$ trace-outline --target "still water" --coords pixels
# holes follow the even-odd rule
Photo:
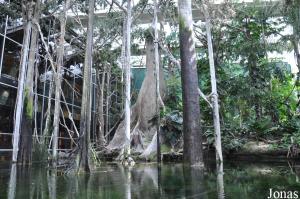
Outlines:
[[[267,198],[269,195],[269,189],[277,190],[298,191],[300,197],[300,184],[297,172],[300,174],[300,167],[291,163],[273,164],[267,164],[233,163],[231,162],[217,168],[213,166],[207,166],[203,171],[195,168],[186,168],[181,164],[164,164],[158,168],[156,164],[139,164],[130,169],[121,166],[116,164],[103,165],[95,172],[89,175],[82,174],[80,175],[62,175],[57,172],[49,170],[45,167],[33,167],[29,169],[22,169],[15,165],[12,166],[0,164],[0,199],[81,199],[99,199],[103,198],[108,199],[116,199],[120,198],[128,199],[183,198],[205,198],[254,199]]]

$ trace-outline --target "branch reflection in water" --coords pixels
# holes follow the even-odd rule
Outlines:
[[[33,199],[54,199],[58,198],[69,199],[90,199],[94,198],[101,199],[117,199],[122,198],[127,199],[140,198],[144,199],[161,198],[217,198],[221,199],[228,198],[252,198],[253,195],[267,196],[270,184],[290,190],[299,190],[300,186],[295,176],[299,174],[297,165],[293,165],[293,173],[287,163],[281,165],[271,164],[262,165],[256,164],[245,164],[239,163],[227,163],[223,172],[223,165],[221,164],[216,167],[215,164],[208,165],[204,168],[190,167],[186,167],[181,164],[174,163],[157,165],[156,163],[138,164],[131,168],[127,168],[117,164],[102,164],[100,168],[90,174],[77,174],[71,173],[65,174],[61,174],[59,170],[50,170],[45,166],[21,167],[15,164],[10,167],[0,165],[0,198],[15,199],[22,199],[26,198]]]

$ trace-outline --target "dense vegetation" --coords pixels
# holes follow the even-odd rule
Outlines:
[[[220,99],[223,147],[228,150],[237,150],[249,140],[264,141],[274,143],[274,147],[288,148],[291,144],[291,137],[298,143],[299,135],[299,100],[298,95],[299,77],[298,73],[292,73],[291,65],[282,60],[280,54],[285,51],[292,51],[290,35],[282,35],[283,30],[292,25],[289,16],[284,16],[284,11],[282,17],[270,17],[276,11],[259,6],[236,5],[233,9],[237,12],[230,20],[223,21],[215,20],[213,26],[213,33],[215,53],[214,59],[217,64],[218,92]],[[210,81],[209,66],[207,54],[207,47],[205,35],[201,34],[205,29],[201,24],[196,26],[196,37],[204,45],[197,48],[198,54],[198,64],[199,86],[204,93],[210,93]],[[182,112],[182,103],[180,83],[180,71],[175,69],[175,72],[169,74],[168,82],[169,94],[166,104],[167,106],[167,112],[171,113],[175,110]],[[207,140],[209,144],[213,144],[214,140],[214,136],[211,109],[206,102],[202,98],[201,102],[202,116],[202,123]],[[166,41],[173,51],[174,55],[178,54],[176,40],[176,32],[167,37]],[[275,52],[279,54],[277,58],[270,58],[269,54]]]
[[[60,76],[61,67],[69,67],[78,63],[83,63],[82,102],[79,124],[75,123],[69,110],[69,122],[72,127],[66,128],[69,133],[78,134],[77,149],[72,152],[76,155],[76,164],[88,172],[89,157],[115,150],[121,151],[119,158],[122,160],[131,158],[130,147],[141,157],[148,159],[156,146],[155,142],[162,143],[162,152],[180,152],[184,147],[183,141],[192,143],[187,146],[198,148],[193,143],[202,143],[201,134],[206,147],[211,148],[216,141],[216,127],[212,116],[215,112],[214,99],[219,105],[220,121],[222,136],[222,146],[226,152],[239,151],[248,141],[261,141],[276,149],[288,150],[292,145],[297,152],[300,142],[300,89],[300,73],[295,71],[300,68],[300,56],[299,51],[300,35],[300,4],[298,0],[281,1],[269,3],[256,0],[252,3],[235,3],[227,1],[217,6],[208,1],[193,1],[192,7],[198,9],[200,13],[205,13],[205,18],[190,24],[182,9],[192,1],[180,1],[178,13],[176,1],[162,0],[153,5],[151,1],[143,0],[134,4],[131,11],[131,1],[75,0],[57,1],[13,1],[0,3],[1,22],[5,25],[6,15],[11,21],[23,18],[24,35],[19,77],[27,77],[24,88],[19,88],[20,103],[24,105],[25,114],[17,115],[26,127],[21,130],[21,142],[22,154],[18,154],[24,163],[31,161],[32,136],[34,128],[33,121],[34,98],[33,94],[34,84],[33,60],[47,58],[37,63],[39,68],[45,63],[52,66],[55,84],[51,94],[55,100],[55,105],[51,109],[55,110],[51,119],[51,110],[44,116],[51,125],[46,125],[41,136],[53,136],[52,145],[49,140],[37,143],[33,141],[33,148],[39,144],[45,147],[52,146],[51,159],[55,162],[57,158],[58,133],[61,123],[60,112],[68,108],[58,100],[65,100],[60,84],[67,78]],[[130,56],[146,55],[146,76],[139,93],[130,91]],[[91,83],[93,69],[97,86],[95,107],[96,117],[91,119]],[[280,55],[294,51],[297,68],[287,63]],[[211,64],[214,63],[216,70],[217,93],[212,93]],[[145,12],[149,13],[147,26],[140,26],[140,18]],[[39,52],[42,56],[38,58],[28,50],[34,48],[34,43],[39,46]],[[101,7],[107,9],[106,17],[100,17],[94,14]],[[159,10],[160,31],[156,26],[150,25],[152,18],[156,19]],[[73,52],[71,58],[64,52],[66,43]],[[185,153],[190,162],[202,160],[192,157],[193,153]],[[96,134],[91,136],[91,120],[95,122]],[[153,61],[161,59],[161,68]],[[55,43],[53,49],[49,47],[49,41]],[[208,94],[198,96],[198,86],[203,94]],[[158,52],[158,47],[161,58],[153,52]],[[208,29],[211,25],[211,39]],[[214,52],[208,50],[211,44]],[[45,35],[49,35],[47,45]],[[201,113],[200,125],[197,124]],[[68,12],[72,13],[72,17],[68,16]],[[28,58],[28,63],[23,61]]]

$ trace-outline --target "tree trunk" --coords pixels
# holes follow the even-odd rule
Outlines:
[[[99,70],[97,70],[97,83],[98,88],[97,92],[98,96],[97,105],[97,120],[99,129],[98,132],[98,141],[100,148],[104,147],[106,143],[104,135],[105,132],[104,127],[104,114],[103,110],[104,92],[105,72],[103,70],[102,78],[100,78]]]
[[[132,148],[138,152],[142,152],[145,150],[150,151],[144,148],[148,146],[146,144],[150,143],[154,136],[156,131],[157,119],[156,97],[155,70],[155,63],[154,46],[153,37],[151,36],[146,38],[146,65],[147,69],[146,72],[145,77],[140,90],[135,104],[131,108],[131,127],[132,125],[131,134],[131,144]],[[112,140],[107,147],[110,150],[119,150],[125,147],[127,140],[125,133],[124,135],[125,127],[125,119],[119,125]],[[159,76],[160,81],[159,84],[160,92],[160,96],[164,97],[165,87],[162,69],[160,67]],[[152,154],[156,152],[157,148],[150,153]]]
[[[105,68],[104,66],[106,73],[106,109],[105,128],[106,126],[105,134],[106,136],[109,132],[110,128],[109,122],[110,124],[109,116],[110,100],[111,96],[110,98],[111,88],[111,66],[109,64],[105,64]],[[105,80],[105,75],[104,78]]]
[[[130,128],[131,120],[130,122],[131,112],[130,108],[131,104],[131,77],[130,79],[131,73],[130,59],[131,55],[131,14],[132,10],[131,5],[131,0],[127,0],[127,5],[126,34],[123,36],[127,38],[126,39],[125,47],[126,68],[125,71],[125,134],[127,139],[125,146],[125,155],[129,156],[130,154],[130,139],[131,141],[130,134]]]
[[[22,12],[27,14],[23,16],[24,21],[25,19],[24,26],[24,30],[23,45],[21,54],[21,58],[19,70],[19,74],[18,85],[16,101],[15,107],[14,120],[13,141],[13,150],[12,161],[17,163],[18,159],[19,146],[20,134],[20,130],[22,122],[23,111],[24,99],[24,87],[26,78],[26,74],[28,59],[29,52],[30,38],[32,26],[32,21],[31,23],[32,15],[32,6],[34,6],[30,3],[26,3],[28,4],[21,6],[27,10],[22,10],[24,11]],[[21,3],[24,4],[24,2]]]
[[[25,111],[23,111],[23,117],[21,122],[22,124],[22,133],[20,139],[20,148],[18,156],[19,161],[23,164],[30,164],[32,157],[32,141],[33,129],[33,125],[34,117],[33,119],[34,112],[33,108],[34,98],[34,94],[33,90],[34,84],[34,75],[36,63],[36,57],[38,46],[38,32],[37,27],[33,26],[32,28],[30,45],[30,49],[28,62],[27,73],[25,84],[25,92],[24,101]],[[38,21],[40,16],[40,4],[39,0],[37,0],[35,6],[34,16],[34,20]]]
[[[157,144],[157,162],[161,162],[161,158],[160,141],[159,136],[160,138],[160,109],[159,105],[160,101],[159,102],[160,97],[159,78],[159,72],[160,68],[159,63],[159,56],[158,41],[159,43],[158,36],[158,32],[157,27],[158,23],[157,14],[158,5],[157,4],[157,0],[154,0],[154,20],[153,24],[154,34],[154,45],[155,53],[154,58],[155,56],[155,72],[156,82],[155,80],[156,88],[156,111],[157,119],[156,124],[157,138],[156,136]]]
[[[93,34],[94,12],[95,0],[89,0],[88,26],[87,35],[84,66],[83,85],[82,103],[81,107],[80,130],[79,150],[80,150],[79,154],[79,158],[78,171],[90,172],[91,168],[89,154],[90,137],[91,121],[91,87],[92,73],[93,43]]]
[[[179,16],[179,34],[180,44],[181,70],[182,89],[183,101],[183,122],[184,144],[184,149],[183,154],[184,158],[184,162],[189,164],[193,166],[203,166],[202,141],[202,134],[200,126],[200,115],[199,96],[197,92],[198,88],[198,76],[197,71],[196,58],[195,45],[193,35],[193,25],[191,5],[191,0],[178,0]]]
[[[47,140],[47,136],[48,136],[50,131],[51,117],[51,109],[52,96],[54,89],[53,83],[53,79],[51,79],[50,82],[49,88],[48,101],[46,114],[46,118],[45,125],[41,139],[41,147],[43,147],[46,152],[48,148],[48,146],[46,140]]]
[[[57,61],[56,65],[57,65],[55,76],[55,103],[54,112],[53,127],[52,148],[52,158],[54,162],[55,163],[57,159],[58,139],[59,132],[60,116],[60,110],[61,106],[60,102],[61,96],[61,89],[62,75],[61,73],[63,65],[64,53],[64,48],[65,38],[64,40],[65,34],[66,18],[68,7],[69,9],[70,0],[66,0],[64,5],[63,12],[62,14],[61,12],[60,23],[60,33],[59,46],[57,52]]]
[[[218,99],[217,84],[215,71],[214,56],[213,47],[212,43],[211,28],[211,23],[210,19],[209,12],[206,5],[204,4],[203,3],[204,9],[204,13],[206,21],[206,28],[207,38],[208,52],[209,58],[210,72],[211,80],[212,94],[213,114],[213,118],[215,134],[215,139],[216,157],[217,163],[218,161],[223,162],[222,150],[221,141],[221,130],[220,126],[219,107]]]

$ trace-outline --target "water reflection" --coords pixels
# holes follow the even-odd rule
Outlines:
[[[49,194],[49,198],[52,199],[56,199],[57,197],[56,191],[57,187],[57,170],[53,169],[55,170],[49,170],[47,173],[48,188]],[[37,171],[37,172],[41,172],[41,171],[40,167]]]
[[[295,177],[290,171],[289,166],[262,165],[226,165],[224,172],[222,163],[215,169],[208,168],[204,169],[185,167],[180,164],[171,164],[159,166],[155,164],[146,164],[144,165],[138,165],[129,169],[119,165],[104,165],[95,172],[89,175],[87,174],[74,175],[70,174],[66,175],[59,175],[58,171],[54,170],[49,170],[44,167],[20,168],[16,165],[12,165],[9,173],[2,171],[9,171],[0,167],[0,198],[15,199],[23,199],[27,198],[34,199],[54,199],[58,198],[69,199],[85,198],[84,199],[118,198],[131,199],[140,198],[144,199],[161,198],[217,198],[221,199],[228,198],[253,198],[253,195],[263,198],[268,195],[269,186],[290,190],[299,190],[300,186]]]
[[[218,199],[224,199],[225,197],[224,187],[224,183],[223,174],[224,176],[223,169],[223,163],[219,163],[218,165],[217,163],[217,187],[218,195]]]
[[[185,195],[189,196],[192,198],[207,198],[207,196],[205,192],[203,181],[204,177],[203,168],[191,167],[193,168],[185,167],[184,168],[184,179],[186,183],[184,184],[185,188]]]
[[[12,164],[11,168],[9,181],[8,188],[8,199],[13,199],[15,198],[16,186],[16,179],[17,171],[16,164]]]
[[[131,168],[126,168],[128,169],[126,173],[126,199],[131,199]]]

